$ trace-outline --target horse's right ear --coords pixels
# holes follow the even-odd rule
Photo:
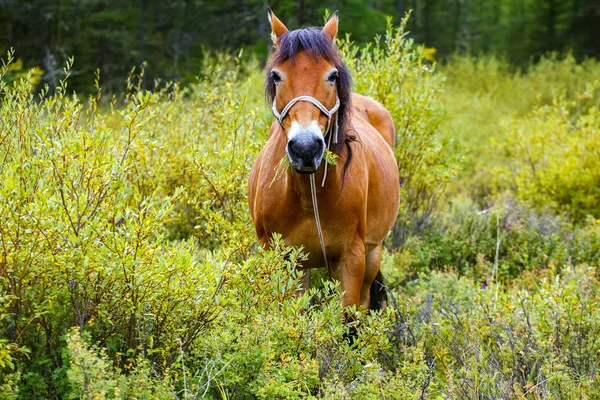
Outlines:
[[[335,43],[335,39],[338,31],[339,19],[339,12],[335,11],[329,19],[325,25],[322,30],[326,35],[332,42],[333,43]]]
[[[286,33],[288,32],[288,28],[281,22],[273,12],[270,7],[267,7],[268,11],[268,18],[271,25],[273,36],[273,41],[275,46],[279,45],[280,38]]]

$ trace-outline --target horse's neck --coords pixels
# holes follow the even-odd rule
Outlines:
[[[310,175],[301,174],[289,168],[287,178],[289,183],[288,188],[292,195],[298,198],[303,208],[312,209],[312,198],[310,182]],[[341,178],[337,166],[331,165],[327,166],[327,174],[324,186],[322,186],[326,160],[324,159],[318,171],[314,174],[316,191],[319,198],[322,198],[323,194],[335,191],[339,192],[340,189],[338,184]]]

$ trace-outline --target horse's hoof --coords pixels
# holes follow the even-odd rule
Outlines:
[[[348,332],[344,334],[344,341],[345,339],[352,348],[358,336],[358,332],[356,327],[355,326],[351,326],[348,331]]]

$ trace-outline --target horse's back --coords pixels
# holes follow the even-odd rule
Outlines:
[[[389,146],[393,149],[395,144],[395,130],[392,117],[388,110],[376,101],[368,97],[353,92],[352,97],[352,105],[354,112],[359,114],[371,124],[381,135]]]

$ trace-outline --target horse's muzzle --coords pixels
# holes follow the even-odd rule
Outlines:
[[[299,173],[310,174],[317,171],[321,163],[325,148],[323,138],[313,133],[302,133],[304,134],[299,134],[288,140],[286,151],[292,165]]]

